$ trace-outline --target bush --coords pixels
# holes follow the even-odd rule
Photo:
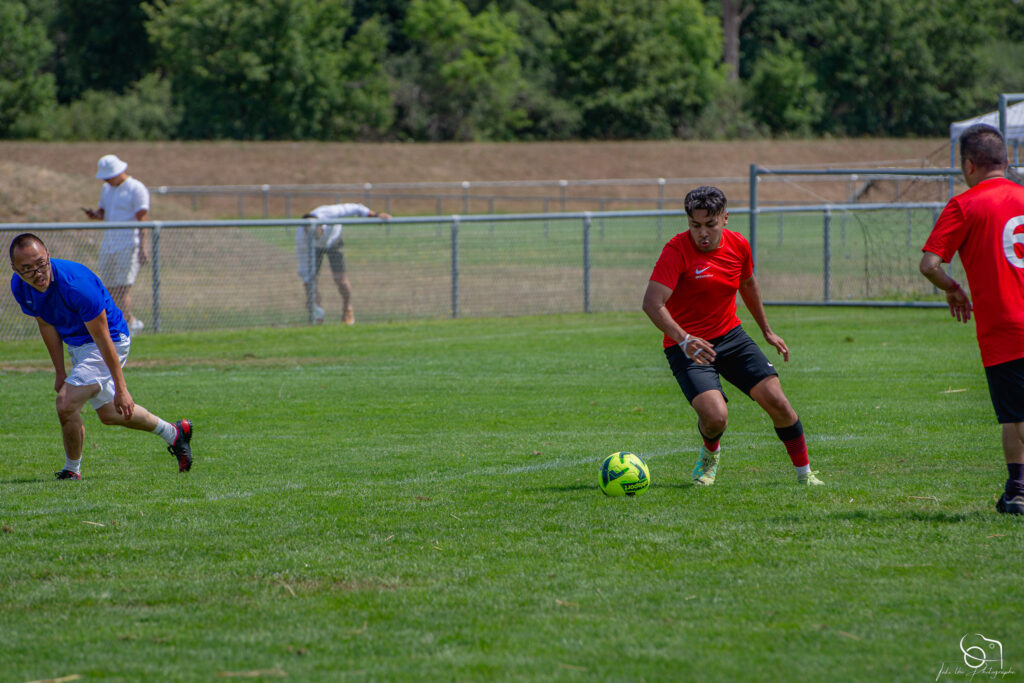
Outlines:
[[[146,76],[137,82],[123,95],[87,89],[79,100],[55,108],[40,120],[24,118],[19,122],[19,128],[25,131],[34,127],[36,136],[43,140],[89,141],[112,140],[161,140],[173,137],[182,114],[172,103],[170,84],[154,73]]]

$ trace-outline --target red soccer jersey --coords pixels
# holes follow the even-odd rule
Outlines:
[[[987,367],[1014,360],[1024,358],[1024,189],[1004,177],[984,181],[951,199],[937,221],[923,249],[937,255],[946,263],[958,251],[967,275],[976,323],[976,331],[983,363]]]
[[[753,266],[750,245],[740,233],[724,229],[719,247],[711,252],[702,252],[697,249],[688,231],[678,234],[667,243],[655,266],[650,279],[674,290],[665,305],[675,321],[689,334],[707,339],[718,337],[738,325],[736,297],[739,284],[752,276]],[[666,335],[663,344],[667,348],[677,343]]]

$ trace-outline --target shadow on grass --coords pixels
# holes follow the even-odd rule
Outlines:
[[[599,486],[596,484],[572,484],[553,486],[526,487],[522,490],[528,491],[541,492],[541,491],[556,492],[590,491],[599,490]],[[650,485],[650,489],[691,489],[696,487],[691,483],[670,483],[666,484],[660,483]]]
[[[47,477],[31,478],[0,479],[0,486],[4,485],[41,483],[54,480],[52,475],[48,479]]]
[[[956,524],[971,521],[977,521],[989,516],[986,511],[980,510],[965,512],[954,512],[915,510],[847,510],[835,512],[827,512],[815,518],[874,523],[885,522],[893,522],[901,520],[937,523]],[[806,522],[809,518],[805,515],[792,514],[774,518],[780,522]]]

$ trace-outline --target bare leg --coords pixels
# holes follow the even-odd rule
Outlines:
[[[334,280],[343,301],[343,310],[349,310],[351,307],[351,286],[346,274],[344,273],[339,273],[334,275]]]
[[[115,286],[108,289],[115,304],[125,317],[126,322],[131,322],[134,318],[131,309],[131,298],[130,293],[131,285],[126,286]]]
[[[781,384],[777,376],[770,376],[761,381],[751,389],[750,395],[766,412],[772,420],[773,424],[776,428],[784,428],[794,425],[797,421],[798,417],[781,388]]]
[[[1024,422],[1017,423],[1006,423],[1002,425],[1002,442],[1006,464],[1024,464]]]
[[[136,404],[132,415],[129,419],[118,413],[112,402],[99,407],[96,412],[99,419],[105,425],[119,426],[142,431],[153,431],[158,424],[157,417],[143,407]]]
[[[321,298],[320,289],[317,287],[314,296],[314,304],[318,306],[321,305]],[[310,287],[310,283],[304,283],[305,297],[305,302],[309,300]]]
[[[723,434],[727,426],[728,418],[728,408],[723,394],[716,389],[702,392],[692,401],[692,406],[698,415],[699,423],[699,429],[704,436],[713,441]]]
[[[81,413],[82,406],[93,396],[99,392],[99,385],[94,385],[82,387],[65,383],[58,392],[56,402],[57,415],[60,421],[65,453],[67,458],[74,461],[81,459],[84,440],[84,424]]]

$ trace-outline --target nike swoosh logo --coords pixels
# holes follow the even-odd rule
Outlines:
[[[774,366],[771,362],[767,362],[767,365],[770,367],[774,367]]]
[[[696,274],[701,274],[708,270],[711,267],[709,266],[702,268],[696,268]]]

